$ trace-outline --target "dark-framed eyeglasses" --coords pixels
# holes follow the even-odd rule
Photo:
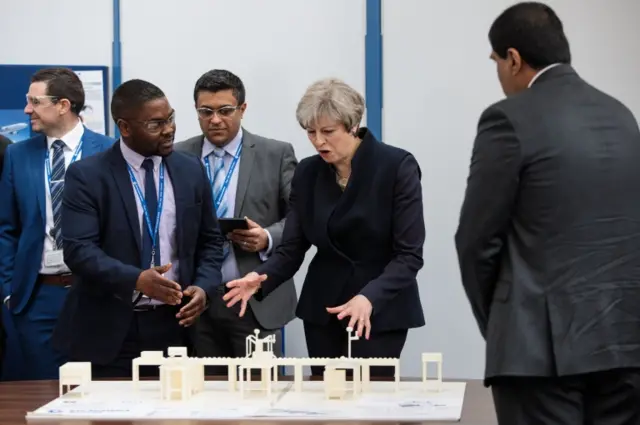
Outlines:
[[[172,126],[175,122],[175,112],[173,112],[168,118],[163,120],[161,119],[152,120],[144,121],[136,121],[144,126],[145,130],[151,133],[159,133],[167,126]]]
[[[226,105],[216,109],[205,107],[197,108],[196,110],[200,119],[208,119],[212,118],[215,113],[220,117],[228,117],[234,114],[236,110],[240,109],[242,106],[236,106]]]

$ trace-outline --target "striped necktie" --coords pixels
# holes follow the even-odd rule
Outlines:
[[[61,219],[62,193],[63,193],[65,172],[66,170],[65,166],[64,149],[65,145],[62,140],[55,140],[52,145],[53,151],[52,158],[50,183],[51,197],[51,201],[54,225],[50,235],[54,238],[55,249],[58,250],[62,249],[62,236],[60,223]]]
[[[214,158],[213,171],[214,169],[213,178],[213,191],[214,203],[219,199],[223,189],[226,178],[226,173],[224,161],[226,153],[224,149],[215,147],[212,153]],[[220,218],[226,217],[228,210],[227,196],[228,187],[221,199],[216,211],[217,217]],[[226,241],[223,248],[224,261],[229,256],[229,241]]]

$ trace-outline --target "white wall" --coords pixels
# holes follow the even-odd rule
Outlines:
[[[32,0],[28,1],[14,0],[0,0],[0,11],[3,20],[0,29],[0,64],[49,64],[111,66],[112,16],[112,0],[91,0],[89,8],[89,2],[81,0]],[[91,17],[87,19],[81,15],[89,13]]]
[[[419,352],[443,351],[445,376],[455,378],[479,378],[483,373],[484,349],[461,287],[453,242],[477,120],[482,109],[502,96],[491,60],[487,32],[492,21],[512,0],[459,0],[442,2],[423,0],[388,0],[383,2],[384,60],[384,141],[413,151],[422,166],[427,230],[424,268],[419,277],[427,326],[411,332],[402,360],[403,375],[419,375]],[[123,80],[139,77],[152,81],[165,91],[177,112],[178,140],[199,133],[191,95],[197,77],[211,68],[227,68],[238,74],[246,83],[248,107],[244,123],[250,131],[292,142],[300,159],[313,153],[303,131],[296,124],[294,114],[297,101],[308,84],[321,77],[338,76],[364,92],[364,0],[192,0],[162,5],[152,0],[122,0]],[[29,1],[5,0],[0,8],[5,18],[0,29],[0,63],[32,64],[111,65],[112,0],[35,0]],[[640,87],[635,79],[640,65],[640,31],[633,26],[640,13],[640,2],[624,0],[550,0],[564,21],[573,50],[575,67],[588,80],[622,100],[640,117]],[[297,319],[287,327],[287,353],[296,356],[307,354],[301,325]],[[307,262],[295,277],[299,289],[307,269]],[[91,11],[91,20],[81,16]]]
[[[442,351],[444,355],[444,375],[453,378],[481,378],[484,370],[484,343],[479,334],[461,286],[454,244],[454,235],[465,188],[471,151],[478,118],[485,107],[503,97],[495,72],[495,65],[488,59],[491,49],[487,36],[490,25],[503,9],[517,2],[506,0],[458,0],[452,1],[388,0],[383,2],[384,84],[384,138],[387,143],[407,148],[415,154],[423,170],[423,187],[427,236],[425,247],[425,266],[419,277],[427,325],[411,333],[402,358],[403,375],[419,374],[419,353],[423,351]],[[640,11],[640,2],[623,0],[553,0],[548,2],[563,20],[571,44],[575,67],[584,78],[623,101],[640,117],[640,86],[637,82],[637,72],[640,66],[640,29],[634,26]]]

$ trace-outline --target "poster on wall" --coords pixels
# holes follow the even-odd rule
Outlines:
[[[31,128],[29,116],[24,111],[26,104],[26,94],[29,88],[31,76],[40,69],[51,67],[63,67],[71,69],[80,77],[85,93],[85,109],[81,112],[81,117],[86,127],[95,132],[106,135],[108,130],[107,118],[108,68],[99,66],[36,65],[0,65],[0,134],[10,139],[14,142],[19,142],[30,138],[35,135]]]
[[[75,71],[82,82],[85,93],[85,108],[81,113],[81,117],[86,127],[95,132],[102,134],[106,134],[107,126],[105,119],[105,97],[103,72],[99,70],[91,70],[87,71]]]

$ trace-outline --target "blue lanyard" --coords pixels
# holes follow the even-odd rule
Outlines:
[[[214,199],[215,205],[215,209],[218,209],[225,194],[229,185],[230,180],[232,176],[237,163],[239,159],[243,144],[241,142],[237,149],[236,153],[228,171],[226,175],[225,180],[218,196]],[[210,154],[205,157],[204,163],[209,181],[213,192],[214,182],[211,170],[209,158]],[[215,194],[212,195],[215,197]]]
[[[50,153],[49,154],[50,148],[47,148],[45,155],[45,163],[47,175],[47,182],[49,186],[49,190],[51,191],[51,178],[52,170],[51,172]],[[75,162],[82,151],[83,140],[81,139],[72,157],[69,165]]]
[[[152,225],[150,219],[147,207],[146,201],[130,165],[127,163],[129,174],[142,207],[145,220],[150,235],[152,240],[152,248],[151,267],[155,267],[155,255],[159,231],[160,220],[163,206],[164,192],[164,164],[161,162],[159,169],[159,196],[156,220],[155,223],[155,229],[152,229]],[[145,178],[153,178],[153,174],[150,176],[145,176]]]

